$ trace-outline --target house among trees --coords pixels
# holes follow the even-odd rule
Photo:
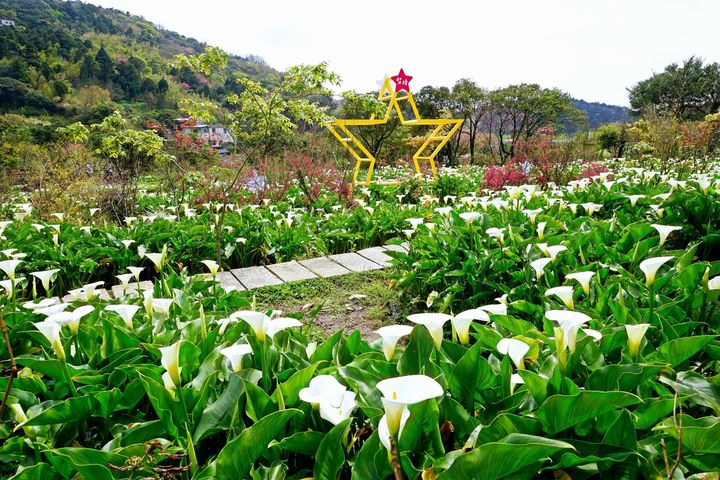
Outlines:
[[[227,146],[234,143],[234,139],[229,133],[224,125],[220,124],[207,124],[191,118],[175,118],[176,128],[175,130],[189,136],[195,136],[203,141],[203,143],[215,149],[221,155],[228,153]]]
[[[10,26],[14,27],[15,25],[15,21],[7,19],[0,19],[0,26]]]

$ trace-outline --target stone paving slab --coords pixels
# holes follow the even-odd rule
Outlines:
[[[283,281],[266,268],[262,266],[256,266],[239,269],[234,269],[230,271],[240,282],[246,289],[260,288],[265,286],[282,284]]]
[[[286,262],[267,266],[268,271],[269,270],[285,282],[290,282],[309,279],[318,278],[315,274],[307,268],[296,261],[289,261],[291,262]]]
[[[99,298],[106,301],[111,299],[111,298],[106,289],[94,289],[94,298]],[[75,297],[69,293],[62,297],[62,302],[67,303],[74,301]],[[84,299],[84,294],[80,293],[79,295]]]
[[[231,272],[226,271],[217,273],[216,279],[224,289],[235,287],[239,291],[247,290],[245,287]]]
[[[139,282],[140,290],[143,291],[148,290],[152,290],[154,286],[152,282],[147,280]],[[122,285],[116,285],[112,287],[112,292],[114,297],[118,298],[122,296]],[[138,286],[138,282],[132,281],[128,283],[127,293],[130,294],[136,291]]]
[[[107,290],[105,289],[98,289],[96,290],[95,291],[95,296],[101,299],[106,301],[111,300],[111,298]]]
[[[372,247],[355,252],[360,255],[374,262],[383,267],[387,267],[391,266],[390,261],[393,259],[385,253],[385,247]]]
[[[299,261],[300,264],[308,269],[318,276],[324,278],[347,274],[351,271],[326,257],[321,257],[312,259]]]
[[[342,254],[330,255],[329,258],[351,271],[356,272],[362,272],[372,270],[382,269],[382,266],[356,253],[344,253]]]

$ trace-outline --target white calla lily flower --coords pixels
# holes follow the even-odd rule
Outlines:
[[[301,389],[298,394],[300,399],[311,404],[319,404],[324,401],[328,401],[332,403],[339,404],[343,393],[348,389],[335,378],[331,375],[319,375],[311,379],[309,386]]]
[[[451,320],[452,316],[440,313],[422,313],[418,314],[412,314],[407,317],[408,320],[414,323],[424,325],[430,334],[437,349],[441,348],[443,337],[443,327],[446,322]]]
[[[567,247],[563,245],[555,245],[547,247],[547,254],[552,259],[550,260],[555,260],[560,252],[566,251]]]
[[[545,230],[547,225],[547,222],[539,222],[536,229],[538,236],[538,237],[541,241],[544,237]]]
[[[129,330],[133,330],[133,324],[132,320],[134,316],[141,307],[136,305],[124,304],[118,304],[114,305],[107,305],[104,310],[116,313],[122,318],[126,326]]]
[[[525,370],[524,361],[524,357],[531,347],[524,342],[520,340],[512,338],[503,338],[498,343],[496,347],[497,351],[503,355],[508,355],[516,366],[518,370]]]
[[[355,397],[355,393],[347,390],[345,386],[341,384],[332,375],[321,375],[311,379],[309,386],[300,390],[299,395],[300,399],[317,407],[322,418],[336,425],[347,418],[351,415],[356,406]]]
[[[171,307],[173,303],[173,299],[161,298],[152,298],[151,301],[152,311],[155,313],[154,317],[161,321],[166,320],[169,316],[169,312]]]
[[[27,302],[23,304],[23,308],[35,311],[55,305],[59,303],[59,297],[52,297],[50,298],[44,298],[38,301]]]
[[[167,245],[165,245],[160,253],[144,253],[143,256],[151,260],[155,266],[156,272],[160,272],[165,264],[167,252]]]
[[[577,281],[582,287],[585,295],[589,294],[590,281],[595,274],[595,271],[585,271],[581,272],[577,272],[566,275],[565,279],[569,279]]]
[[[638,359],[641,344],[646,332],[651,325],[647,323],[633,324],[625,324],[626,333],[628,338],[628,349],[630,354],[634,359]]]
[[[226,357],[230,363],[231,367],[234,372],[239,372],[242,368],[242,361],[243,357],[247,355],[252,353],[252,347],[247,344],[236,344],[229,347],[224,348],[219,351],[219,353]]]
[[[90,305],[86,305],[77,308],[73,311],[69,312],[65,311],[53,314],[47,317],[45,321],[55,322],[59,325],[67,325],[69,328],[72,335],[76,336],[78,332],[81,319],[96,309]]]
[[[590,202],[586,203],[583,203],[582,206],[586,211],[589,217],[590,216],[591,216],[596,212],[603,207],[603,205]]]
[[[541,280],[540,279],[544,273],[545,268],[552,260],[552,258],[543,257],[535,260],[530,263],[531,268],[535,271],[536,277],[537,280]]]
[[[413,327],[409,325],[390,325],[388,326],[382,327],[375,331],[381,338],[384,356],[388,362],[392,360],[397,343],[401,337],[408,335],[412,332]]]
[[[379,382],[376,385],[382,394],[382,402],[385,409],[386,422],[390,436],[397,436],[399,432],[403,412],[410,405],[441,396],[444,394],[442,386],[432,378],[425,375],[410,375],[386,379]]]
[[[545,313],[545,317],[552,321],[557,322],[563,333],[562,337],[563,341],[559,346],[560,351],[567,347],[571,353],[575,351],[576,346],[577,334],[581,327],[591,320],[589,316],[580,312],[565,310],[550,310]]]
[[[181,371],[182,369],[179,365],[179,356],[182,340],[180,340],[169,346],[159,348],[161,355],[161,363],[173,385],[177,387],[181,385]]]
[[[646,285],[649,287],[654,284],[656,275],[659,268],[664,264],[669,261],[675,257],[669,256],[664,256],[662,257],[653,257],[642,261],[639,266],[640,270],[645,274],[646,280]]]
[[[66,358],[60,336],[61,326],[56,322],[46,320],[33,324],[48,341],[53,349],[59,361],[65,362]]]
[[[61,269],[53,269],[49,270],[32,272],[29,274],[39,279],[45,291],[48,292],[50,288],[50,284],[53,278]]]
[[[140,281],[139,277],[141,272],[146,268],[144,267],[140,267],[130,266],[126,268],[131,272],[132,276],[133,275],[137,282],[141,282]]]
[[[469,331],[472,321],[477,320],[485,322],[489,322],[490,318],[484,310],[478,308],[464,311],[452,317],[451,324],[457,335],[458,339],[462,345],[469,345]]]
[[[640,194],[638,195],[628,195],[628,200],[629,198],[632,207],[635,207],[639,199],[645,198],[645,195]]]
[[[16,269],[19,264],[23,262],[23,260],[12,259],[0,261],[0,269],[7,275],[10,280],[14,282],[16,278]]]
[[[574,308],[573,295],[574,289],[570,286],[557,286],[549,289],[545,291],[545,295],[549,297],[554,295],[558,297],[565,305],[568,309],[573,310]]]
[[[276,333],[288,328],[301,327],[302,323],[298,320],[294,318],[280,318],[272,319],[262,312],[248,311],[239,311],[231,314],[230,318],[235,319],[240,318],[250,325],[259,342],[264,342],[267,336],[273,338]]]
[[[660,237],[659,242],[659,247],[665,244],[667,238],[673,231],[677,231],[683,228],[679,226],[672,226],[655,224],[651,224],[651,228],[652,227],[656,229]]]
[[[481,213],[477,212],[463,212],[459,214],[459,217],[467,223],[472,223],[478,219],[482,217]]]
[[[204,260],[200,262],[203,263],[209,270],[213,278],[214,279],[217,275],[219,268],[219,264],[216,262],[212,260]]]
[[[36,309],[33,313],[37,314],[44,315],[48,317],[54,314],[65,311],[70,305],[69,303],[57,303],[47,307]]]
[[[123,295],[126,294],[130,282],[134,276],[132,273],[128,273],[124,274],[116,275],[116,279],[120,280],[122,289]]]

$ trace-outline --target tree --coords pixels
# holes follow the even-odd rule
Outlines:
[[[113,62],[102,45],[94,57],[95,69],[95,74],[99,81],[105,83],[109,82],[112,78],[113,74]]]
[[[475,151],[477,135],[480,131],[483,119],[492,107],[488,93],[469,79],[460,79],[453,87],[451,94],[457,112],[464,121],[459,133],[468,135],[468,140],[471,163],[475,158]]]
[[[460,115],[457,103],[457,100],[449,88],[442,86],[440,87],[424,86],[414,97],[420,115],[424,118],[452,118]],[[451,140],[446,143],[441,152],[441,156],[447,157],[448,161],[448,165],[454,165],[460,155],[461,143],[461,134],[457,133]]]
[[[617,158],[622,157],[627,138],[625,126],[621,124],[613,123],[602,125],[595,131],[595,138],[601,150],[605,150],[609,152],[613,158]]]
[[[720,63],[710,63],[704,66],[701,58],[693,56],[684,61],[682,67],[674,63],[667,66],[663,72],[657,73],[628,89],[630,102],[634,115],[639,116],[647,109],[651,109],[661,115],[669,114],[683,120],[698,120],[709,114],[717,112],[720,107]]]
[[[277,85],[266,86],[243,75],[236,76],[236,81],[242,89],[242,93],[229,95],[225,100],[232,109],[227,119],[230,123],[230,130],[234,137],[236,153],[240,153],[240,161],[237,165],[233,177],[222,185],[222,196],[228,199],[234,191],[246,164],[250,162],[257,162],[260,158],[281,153],[298,139],[301,126],[318,124],[329,120],[325,107],[312,100],[320,96],[328,96],[332,93],[327,84],[339,85],[339,77],[328,69],[326,62],[315,65],[299,65],[291,67],[283,73]],[[192,56],[179,55],[176,59],[178,67],[211,76],[213,72],[225,69],[228,55],[217,47],[208,47],[204,53]],[[210,120],[212,112],[218,108],[212,100],[197,101],[186,99],[179,106],[192,117]],[[224,208],[216,220],[215,231],[216,262],[220,263],[222,246],[220,241],[225,217]]]
[[[133,99],[137,97],[141,90],[141,76],[135,62],[130,61],[121,61],[117,63],[117,73],[113,82],[121,88],[128,98]]]
[[[169,85],[167,80],[163,77],[158,81],[157,88],[159,94],[163,95],[167,93],[169,89]]]
[[[328,121],[327,108],[319,105],[310,99],[315,96],[332,94],[325,84],[339,84],[339,77],[327,69],[326,62],[315,65],[299,65],[291,67],[283,73],[279,85],[272,87],[265,87],[261,83],[244,76],[237,79],[244,88],[243,93],[230,95],[227,99],[229,104],[238,108],[231,113],[231,130],[236,138],[245,149],[245,154],[251,156],[258,155],[263,156],[281,153],[285,148],[293,143],[301,125],[312,125]]]
[[[373,115],[377,118],[383,118],[387,109],[387,105],[379,100],[372,94],[359,94],[353,91],[343,92],[343,101],[340,111],[340,116],[345,119],[369,118]],[[384,145],[393,135],[397,131],[400,124],[398,117],[393,115],[386,123],[369,127],[358,128],[354,129],[353,134],[357,136],[361,142],[377,160],[380,156]]]
[[[438,118],[444,110],[451,110],[454,106],[450,90],[446,87],[442,86],[441,87],[425,86],[413,96],[420,115],[424,118]]]
[[[541,127],[558,125],[565,117],[579,114],[575,108],[569,95],[557,89],[550,89],[542,88],[536,84],[521,84],[509,86],[489,93],[490,108],[482,120],[483,127],[488,133],[488,149],[503,163],[513,158],[515,154],[515,146],[521,141],[525,141],[534,135]]]
[[[84,82],[88,82],[94,78],[96,67],[95,63],[93,59],[89,54],[83,57],[83,61],[80,67],[79,76],[80,81]]]
[[[84,143],[90,140],[95,148],[95,152],[107,162],[107,178],[113,187],[106,196],[105,209],[111,211],[119,221],[134,211],[136,200],[137,186],[141,173],[149,169],[153,163],[167,155],[162,151],[163,139],[151,130],[136,130],[129,127],[126,119],[116,111],[99,123],[91,125],[89,129],[79,122],[58,129],[58,133],[72,143]]]

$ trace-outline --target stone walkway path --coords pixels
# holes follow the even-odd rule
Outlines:
[[[407,251],[407,243],[400,245],[391,245],[367,248],[356,252],[331,255],[305,260],[287,262],[264,266],[256,266],[231,270],[218,273],[217,279],[223,287],[234,287],[238,290],[250,290],[263,287],[297,281],[318,278],[327,278],[351,273],[382,269],[390,266],[391,257],[387,255],[385,251]],[[127,289],[128,293],[136,291],[139,287],[142,291],[154,288],[151,281],[142,281],[138,283],[130,282]],[[119,299],[124,293],[121,285],[116,285],[111,288],[112,295]],[[110,300],[110,293],[105,289],[98,289],[94,293],[101,298]],[[62,301],[72,301],[72,295],[66,295]]]
[[[293,261],[270,265],[241,268],[219,273],[216,279],[225,287],[235,286],[238,290],[248,290],[302,280],[317,278],[325,278],[359,272],[382,269],[390,266],[391,257],[386,254],[387,250],[406,251],[408,247],[404,244],[368,248],[352,253],[337,254],[305,260]]]

